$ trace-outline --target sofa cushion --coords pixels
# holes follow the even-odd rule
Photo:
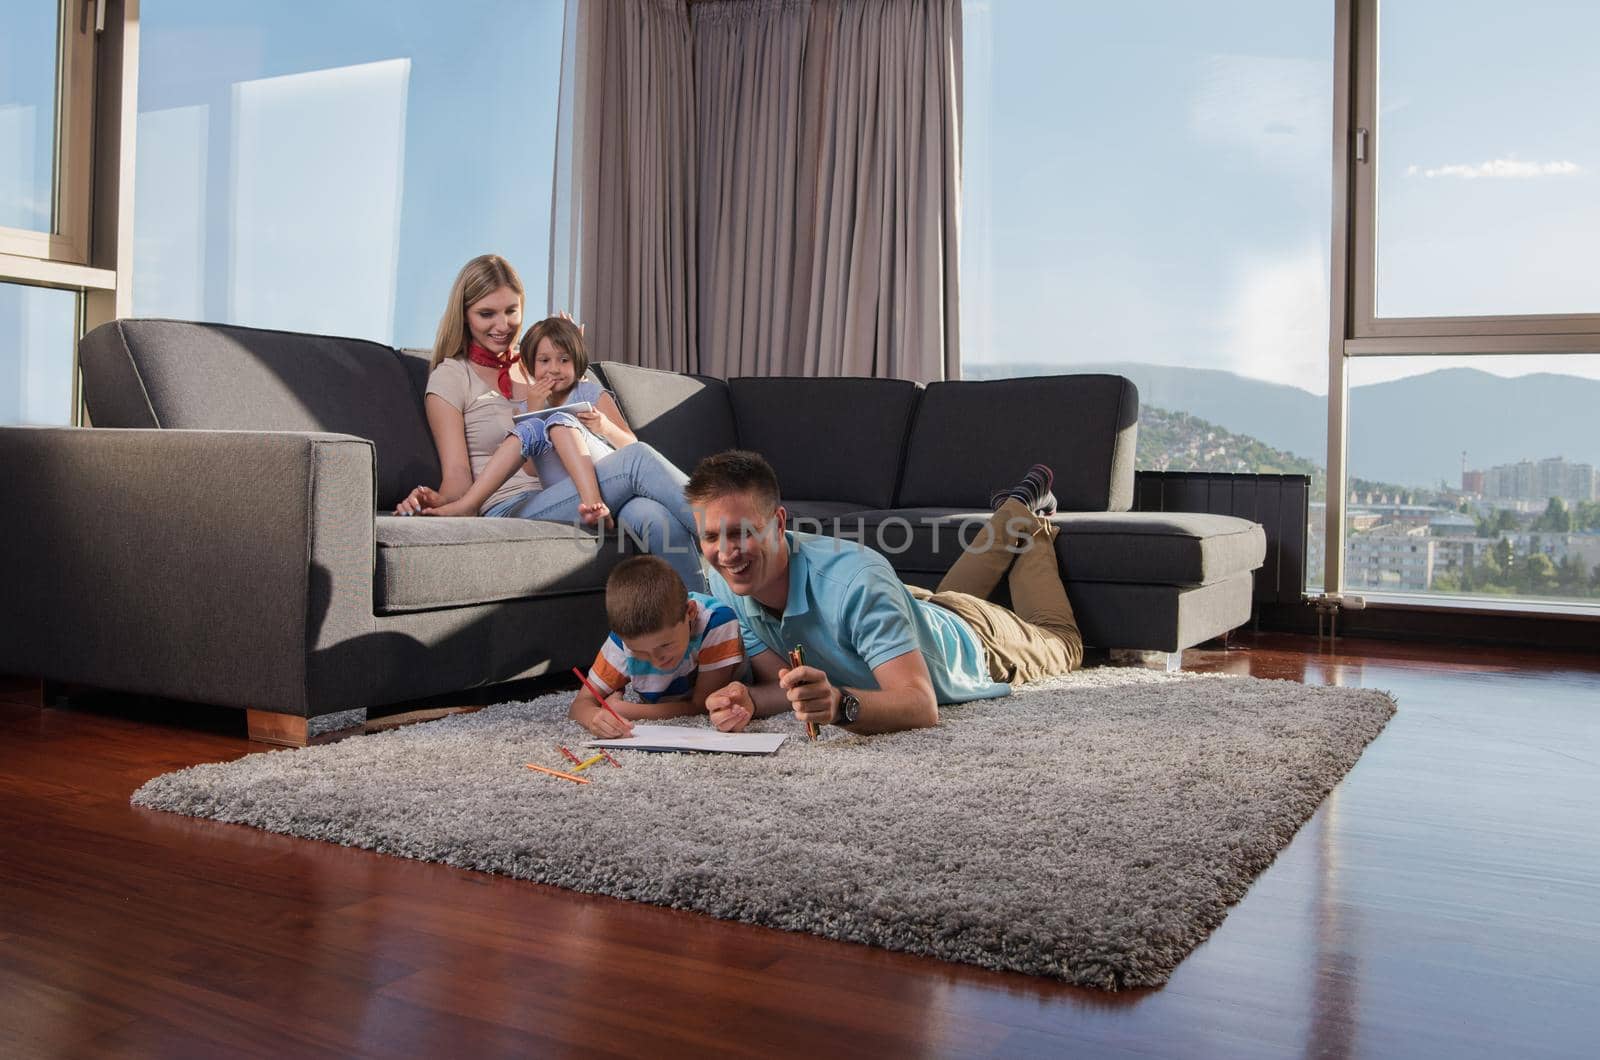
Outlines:
[[[126,319],[105,324],[85,336],[80,345],[85,397],[93,424],[104,427],[251,430],[342,433],[372,440],[376,451],[378,509],[391,508],[417,484],[438,484],[441,472],[420,399],[394,349],[373,342],[224,325],[163,320]]]
[[[857,503],[864,508],[886,508],[892,504],[904,457],[908,428],[922,388],[905,380],[854,378],[815,379],[799,377],[769,378],[745,377],[729,381],[740,446],[763,454],[776,470],[784,498]]]
[[[376,519],[377,563],[374,607],[381,614],[448,608],[505,600],[603,590],[608,573],[622,557],[613,534],[604,545],[566,523],[512,518],[443,518],[379,515]]]
[[[895,506],[908,508],[936,506],[986,509],[992,491],[1015,483],[1033,462],[1047,462],[1056,474],[1054,490],[1063,511],[1126,511],[1132,506],[1138,401],[1135,385],[1121,376],[1087,374],[994,380],[938,382],[927,385],[911,428],[907,459]]]
[[[1068,580],[1177,585],[1209,584],[1261,566],[1265,555],[1265,535],[1260,525],[1237,517],[1197,513],[1128,512],[1124,513],[1061,513],[1051,520],[1062,528],[1056,543],[1058,558]],[[991,513],[938,507],[849,513],[823,531],[862,541],[884,553],[899,570],[927,572],[946,571],[960,554],[963,541],[972,541]]]
[[[622,413],[639,439],[649,444],[687,474],[702,457],[739,446],[726,382],[720,379],[644,368],[619,362],[602,362],[593,366],[603,385],[612,392]]]

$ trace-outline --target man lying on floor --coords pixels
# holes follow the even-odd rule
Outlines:
[[[752,718],[791,710],[805,723],[838,725],[859,733],[882,733],[938,724],[938,705],[1008,695],[1011,686],[1069,672],[1082,662],[1082,641],[1055,556],[1051,469],[1036,464],[1017,486],[996,493],[988,529],[977,535],[934,592],[903,584],[884,555],[862,545],[789,530],[776,474],[761,455],[731,450],[700,461],[684,491],[696,518],[711,593],[740,617],[754,682],[732,682],[706,698],[712,722],[723,731],[741,731]],[[1003,578],[1007,578],[1015,611],[986,600]],[[804,666],[788,667],[788,652],[797,645],[804,647]]]

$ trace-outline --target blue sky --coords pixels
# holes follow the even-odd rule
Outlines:
[[[140,190],[136,220],[136,310],[368,337],[400,345],[429,345],[453,276],[465,261],[481,252],[502,252],[519,268],[534,305],[543,306],[563,8],[562,0],[477,0],[444,6],[433,0],[332,0],[326,3],[260,3],[249,0],[144,0],[141,17]]]
[[[1212,367],[1325,393],[1328,325],[1333,9],[1326,1],[1096,4],[1048,0],[965,0],[967,210],[963,230],[963,357],[972,362],[1039,361],[1064,364],[1121,361]],[[1600,71],[1586,52],[1600,36],[1600,5],[1396,2],[1385,5],[1382,140],[1384,285],[1394,311],[1460,311],[1495,302],[1510,312],[1600,310],[1600,270],[1592,265],[1600,224],[1600,141],[1592,99],[1600,99]],[[1538,370],[1600,375],[1600,358],[1484,359],[1475,366],[1502,373]],[[1427,361],[1362,363],[1365,382],[1423,371]]]
[[[966,192],[962,304],[967,361],[1135,362],[1216,367],[1321,393],[1326,387],[1333,13],[1327,0],[1087,3],[1076,0],[965,0]],[[220,319],[366,336],[403,345],[428,345],[452,276],[467,257],[497,249],[520,266],[534,307],[543,308],[563,3],[559,0],[327,0],[143,0],[135,302],[137,313]],[[1494,0],[1394,0],[1385,6],[1380,160],[1383,200],[1381,273],[1386,310],[1451,312],[1485,306],[1511,311],[1600,310],[1600,107],[1600,68],[1587,54],[1600,35],[1600,5],[1573,2],[1506,5]],[[0,101],[25,99],[24,85],[45,82],[46,51],[22,46],[20,14],[7,11]],[[1466,361],[1500,374],[1552,370],[1600,377],[1600,356]],[[1361,361],[1363,383],[1428,370],[1428,360]],[[0,302],[0,338],[25,332],[16,296]],[[0,167],[0,200],[21,201]]]

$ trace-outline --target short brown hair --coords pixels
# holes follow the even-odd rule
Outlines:
[[[702,459],[696,466],[685,488],[685,496],[690,505],[697,507],[732,493],[753,493],[766,505],[776,508],[781,497],[778,479],[773,468],[760,454],[746,450],[729,450]]]
[[[520,346],[520,359],[529,378],[533,378],[537,348],[543,339],[549,338],[557,349],[567,353],[573,361],[575,379],[581,382],[589,366],[589,359],[582,332],[574,322],[564,317],[554,316],[538,321],[527,330]]]
[[[642,636],[659,631],[684,618],[688,601],[687,590],[679,574],[664,560],[656,556],[644,555],[627,559],[615,567],[607,579],[605,600],[608,622],[618,636],[625,638]]]

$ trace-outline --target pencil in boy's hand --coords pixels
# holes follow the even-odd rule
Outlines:
[[[790,669],[801,668],[804,664],[803,646],[797,644],[789,654]],[[818,738],[819,730],[815,723],[809,720],[805,722],[808,739],[814,741]]]
[[[600,706],[618,720],[625,728],[629,726],[628,722],[610,706],[605,696],[600,693],[579,668],[574,667],[572,671],[579,679],[583,685],[597,700]]]

